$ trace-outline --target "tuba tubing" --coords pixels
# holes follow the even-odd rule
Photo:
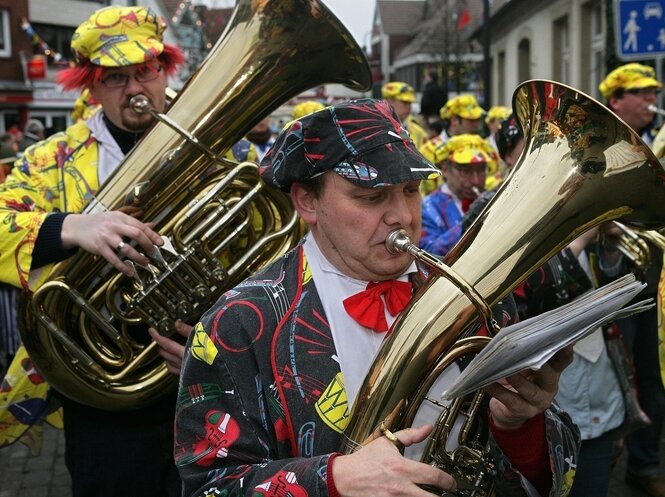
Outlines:
[[[236,166],[219,159],[258,122],[284,102],[306,90],[325,83],[339,83],[362,92],[371,87],[371,75],[366,57],[349,32],[319,0],[238,0],[228,26],[206,59],[169,105],[166,122],[156,122],[105,183],[84,212],[91,213],[133,205],[139,207],[167,242],[147,268],[135,268],[141,276],[134,280],[117,273],[104,259],[82,252],[54,266],[46,282],[32,294],[25,295],[20,304],[21,334],[27,351],[41,373],[59,392],[81,403],[108,410],[131,410],[153,403],[176,386],[178,377],[169,373],[145,329],[149,325],[168,335],[175,320],[195,321],[226,290],[291,248],[302,237],[302,228],[288,196],[259,182],[258,165],[248,162]]]
[[[598,101],[573,88],[553,81],[531,80],[520,85],[513,95],[513,108],[524,131],[525,149],[509,176],[474,223],[442,261],[475,289],[489,305],[494,305],[528,275],[571,241],[590,228],[603,222],[618,219],[630,226],[651,229],[664,226],[665,171],[650,149],[629,126]],[[421,385],[434,382],[427,375],[441,373],[439,363],[457,359],[456,349],[466,338],[469,326],[477,320],[478,312],[462,290],[434,271],[394,324],[369,370],[350,414],[341,451],[348,453],[371,437],[382,422],[391,432],[410,426]],[[458,482],[468,486],[474,477],[452,472]],[[439,455],[425,454],[422,460],[429,463],[439,460]],[[442,440],[437,446],[446,446]]]

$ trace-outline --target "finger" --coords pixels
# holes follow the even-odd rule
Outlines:
[[[152,254],[155,249],[155,245],[162,245],[163,243],[161,236],[146,225],[137,221],[129,217],[128,218],[139,224],[125,224],[119,229],[121,237],[125,237],[135,241],[143,250],[145,254]]]
[[[136,263],[142,266],[147,266],[151,262],[149,258],[144,254],[140,252],[135,248],[128,244],[125,244],[122,249],[118,251],[116,246],[116,252],[120,258],[125,259],[130,259]]]
[[[514,390],[505,389],[507,393],[502,392],[498,398],[503,403],[510,407],[510,411],[517,407],[514,411],[526,413],[532,415],[538,412],[542,412],[550,406],[554,398],[556,391],[556,387],[549,390],[545,389],[535,381],[540,373],[536,373],[533,378],[524,376],[520,374],[512,375],[506,378],[509,384]]]
[[[134,206],[123,206],[119,208],[118,207],[117,211],[132,217],[136,219],[141,219],[139,218],[143,215],[143,211],[141,208]]]
[[[182,358],[184,355],[184,346],[177,342],[159,334],[155,328],[149,328],[149,333],[150,335],[160,348],[173,355]]]
[[[134,277],[134,272],[132,268],[121,260],[121,258],[116,254],[115,249],[113,249],[108,246],[103,246],[100,250],[99,254],[106,260],[118,271],[124,274],[129,277]]]
[[[574,358],[574,354],[573,345],[570,345],[557,352],[547,363],[550,367],[556,371],[561,372],[568,366],[571,364]]]
[[[188,338],[193,328],[194,327],[186,323],[179,319],[175,321],[175,323],[174,328],[177,333],[182,336],[186,338]]]
[[[181,364],[173,364],[168,361],[164,361],[168,372],[177,376],[179,376],[181,371]]]
[[[424,425],[419,427],[413,427],[407,428],[394,432],[395,435],[404,446],[409,446],[413,444],[418,443],[426,439],[433,429],[433,425],[429,424]]]

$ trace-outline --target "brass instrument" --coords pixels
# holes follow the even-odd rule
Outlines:
[[[651,104],[647,106],[647,108],[649,111],[662,116],[665,116],[665,110],[658,107],[655,105]]]
[[[648,244],[644,238],[639,234],[637,230],[629,228],[622,223],[614,221],[614,225],[618,227],[622,234],[617,237],[601,233],[600,238],[602,246],[613,247],[620,252],[638,268],[643,271],[649,263],[650,257],[650,249]]]
[[[661,126],[661,127],[653,141],[652,148],[654,153],[658,159],[662,159],[665,154],[665,126]],[[665,110],[658,107],[652,104],[648,105],[648,110],[652,112],[661,116],[665,116]]]
[[[618,237],[601,234],[601,243],[606,244],[611,244],[635,265],[635,267],[641,271],[645,271],[650,262],[651,254],[650,244],[662,251],[665,251],[665,235],[657,230],[648,230],[636,228],[632,229],[617,221],[613,223],[620,229],[622,234]]]
[[[419,411],[432,408],[439,412],[433,436],[426,442],[421,461],[441,467],[458,481],[457,495],[487,496],[492,493],[493,469],[488,450],[482,393],[471,394],[450,404],[440,400],[441,389],[430,391],[430,387],[440,375],[458,366],[458,359],[476,354],[485,344],[488,338],[476,337],[473,327],[478,315],[475,304],[466,296],[472,287],[491,307],[507,294],[521,281],[558,251],[588,229],[603,222],[619,219],[627,225],[650,229],[665,226],[665,171],[655,156],[630,127],[599,102],[573,88],[552,81],[532,80],[519,85],[513,97],[513,109],[524,131],[525,148],[516,165],[491,201],[461,239],[443,260],[457,279],[467,282],[460,288],[436,269],[395,323],[372,365],[360,390],[345,431],[344,453],[352,451],[356,445],[374,436],[381,424],[393,432],[411,425]],[[405,250],[416,256],[418,251],[399,237],[390,237],[387,243],[392,250]]]
[[[168,334],[175,319],[196,320],[227,289],[290,249],[302,235],[301,225],[287,195],[263,187],[256,163],[233,164],[221,158],[245,133],[280,104],[310,88],[328,82],[341,83],[360,91],[368,91],[372,81],[367,59],[345,27],[317,0],[239,0],[227,27],[206,60],[173,101],[169,109],[125,159],[85,211],[91,213],[101,209],[115,210],[128,203],[143,209],[143,219],[153,221],[167,243],[152,256],[150,267],[135,267],[138,278],[129,278],[116,272],[104,259],[83,252],[55,266],[47,282],[22,302],[22,337],[33,362],[55,388],[70,398],[103,409],[118,410],[139,408],[165,395],[178,379],[168,372],[145,328],[150,325]],[[132,104],[141,111],[151,112],[140,99]]]

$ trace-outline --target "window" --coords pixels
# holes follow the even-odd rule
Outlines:
[[[11,33],[9,23],[9,11],[6,9],[0,9],[0,57],[7,57],[11,56]]]
[[[531,79],[530,47],[530,39],[524,38],[518,43],[518,82],[520,83],[525,81]]]
[[[582,5],[582,20],[580,60],[582,70],[581,75],[581,88],[586,91],[591,95],[599,97],[598,85],[604,77],[605,55],[605,28],[603,3],[602,0],[592,0]]]
[[[74,33],[74,28],[57,26],[35,23],[32,24],[33,28],[50,48],[64,57],[68,59],[71,55],[70,46],[71,39]],[[38,54],[43,53],[43,49],[35,45],[33,48],[33,53]],[[49,64],[54,64],[53,58],[49,56],[48,60]]]
[[[555,21],[553,34],[554,38],[553,48],[554,50],[553,58],[554,64],[553,71],[555,80],[561,81],[568,84],[570,77],[570,56],[569,33],[568,17],[566,16]]]

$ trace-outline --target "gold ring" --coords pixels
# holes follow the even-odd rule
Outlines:
[[[384,436],[397,448],[399,452],[403,451],[405,447],[403,443],[396,437],[396,435],[386,428],[385,424],[382,422],[380,426],[380,430],[383,436]]]

